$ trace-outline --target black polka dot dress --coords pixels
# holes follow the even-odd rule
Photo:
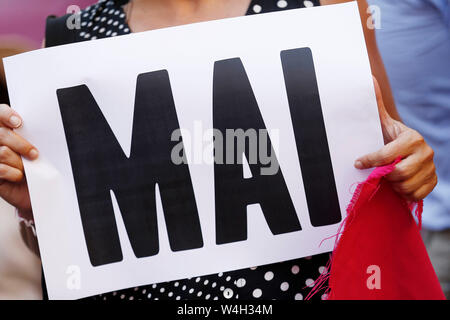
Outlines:
[[[123,7],[130,0],[101,0],[96,4],[92,5],[81,11],[81,27],[80,31],[77,35],[77,41],[92,40],[127,34],[131,32],[127,23],[126,14]],[[250,5],[246,14],[250,15],[292,9],[308,7],[319,6],[319,0],[253,0]]]
[[[149,285],[112,292],[88,298],[86,299],[109,300],[191,300],[200,299],[211,300],[228,299],[301,300],[306,297],[320,274],[326,271],[325,267],[329,258],[329,253],[272,264],[239,270]],[[128,1],[124,0],[106,1],[102,0],[95,4],[81,11],[81,28],[77,34],[77,41],[85,41],[128,34],[131,32],[126,19],[126,14],[123,7]],[[319,6],[319,0],[312,1],[294,0],[255,0],[250,3],[247,15],[297,8]],[[319,293],[312,298],[319,299],[326,297]]]

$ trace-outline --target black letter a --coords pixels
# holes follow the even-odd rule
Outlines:
[[[215,185],[216,227],[216,243],[221,244],[243,240],[247,239],[247,205],[259,203],[271,232],[275,234],[279,234],[302,230],[280,168],[274,175],[261,175],[260,170],[263,166],[258,155],[257,163],[249,163],[253,178],[243,179],[243,168],[239,158],[243,159],[242,154],[234,145],[234,151],[224,147],[224,159],[228,158],[227,154],[233,151],[234,157],[232,164],[214,164]],[[239,58],[216,61],[214,69],[213,100],[213,116],[214,128],[220,130],[223,136],[229,138],[226,134],[226,129],[259,130],[266,130],[266,128],[244,68]],[[247,159],[252,158],[249,154],[249,142],[245,146],[245,155]],[[269,138],[267,150],[270,150],[274,154]],[[258,149],[260,145],[260,136],[256,134]]]

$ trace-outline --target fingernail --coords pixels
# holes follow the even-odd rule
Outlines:
[[[361,161],[357,160],[354,164],[355,168],[359,169],[363,169],[363,165]]]
[[[21,124],[21,119],[18,117],[14,115],[10,117],[9,121],[12,126],[16,128],[20,126]]]
[[[32,149],[29,153],[29,154],[30,159],[35,159],[37,158],[39,154],[37,150],[36,149]]]

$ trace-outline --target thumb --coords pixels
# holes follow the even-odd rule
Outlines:
[[[354,166],[358,169],[365,169],[387,165],[393,162],[399,157],[403,158],[409,155],[410,151],[408,147],[408,137],[404,135],[400,135],[398,138],[387,144],[377,151],[363,156],[359,158],[355,161]]]

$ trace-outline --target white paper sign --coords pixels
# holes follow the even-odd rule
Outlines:
[[[365,179],[368,173],[355,170],[352,164],[357,157],[380,148],[383,144],[370,68],[357,6],[355,2],[341,5],[302,9],[201,23],[39,50],[4,59],[11,104],[24,119],[24,127],[17,131],[40,150],[40,159],[25,164],[49,298],[73,299],[130,287],[267,264],[332,251],[333,241],[326,241],[319,247],[322,240],[335,234],[350,198],[354,184]],[[279,169],[276,174],[263,175],[245,152],[245,163],[229,166],[212,163],[212,128],[248,128],[254,124],[267,130]],[[189,164],[167,164],[169,146],[182,146]],[[170,140],[169,132],[180,126],[184,144]]]

